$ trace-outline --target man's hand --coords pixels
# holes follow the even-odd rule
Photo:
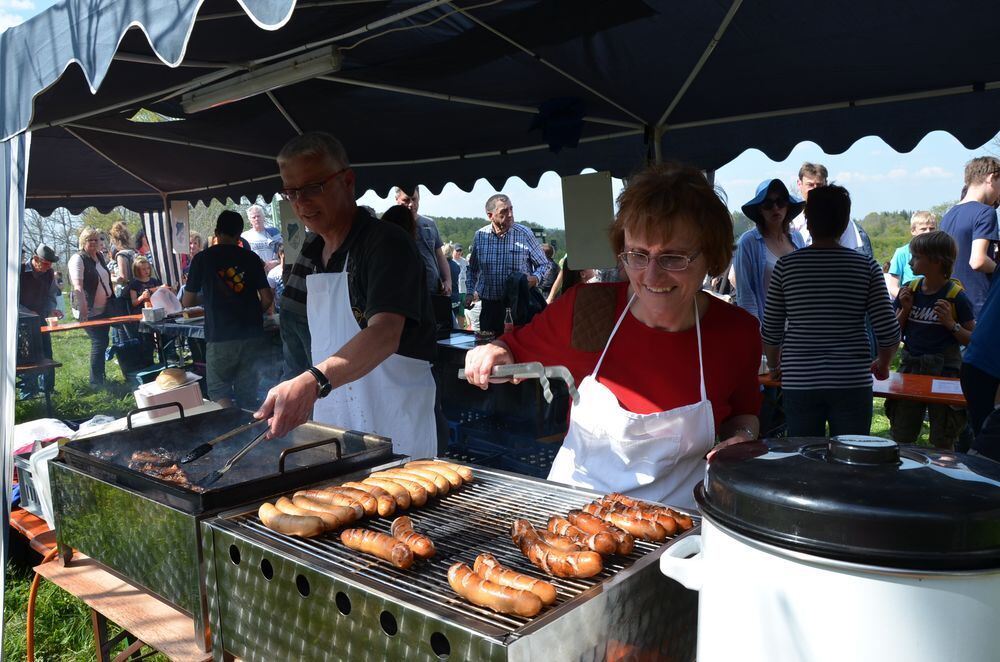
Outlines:
[[[449,281],[442,281],[442,294],[445,296],[451,296],[452,292],[452,284],[449,279]]]
[[[257,420],[270,418],[270,425],[267,437],[271,439],[282,437],[295,428],[309,420],[318,395],[317,381],[312,374],[305,372],[296,377],[283,382],[270,389],[264,402],[254,416]]]
[[[467,352],[465,363],[466,380],[471,384],[479,387],[484,390],[488,387],[490,380],[490,374],[495,366],[515,363],[514,359],[509,349],[503,343],[496,342],[477,347]]]
[[[875,378],[880,381],[888,379],[890,373],[888,364],[877,359],[871,363],[871,371]]]
[[[529,287],[535,287],[537,286],[539,281],[536,277],[532,275],[528,275],[527,280]]]

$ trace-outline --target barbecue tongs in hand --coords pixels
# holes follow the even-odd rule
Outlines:
[[[252,440],[229,459],[220,469],[213,472],[197,484],[201,487],[206,488],[218,481],[221,477],[231,469],[235,463],[241,459],[257,446],[265,437],[270,428],[265,426],[265,429]]]
[[[563,366],[544,366],[538,362],[509,364],[495,366],[490,375],[491,381],[495,378],[500,380],[513,379],[524,379],[537,378],[543,390],[543,396],[547,402],[552,402],[553,396],[549,383],[550,378],[560,379],[566,383],[568,391],[574,404],[579,404],[579,393],[575,386],[575,382],[569,370]],[[458,371],[458,379],[466,379],[465,369]]]
[[[261,419],[247,423],[222,434],[209,441],[202,444],[192,450],[183,457],[180,461],[181,464],[187,464],[207,454],[213,450],[214,446],[223,441],[225,441],[251,429],[263,423],[267,423],[268,419]]]

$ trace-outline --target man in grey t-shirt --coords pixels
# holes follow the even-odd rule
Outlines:
[[[395,187],[395,196],[396,204],[407,206],[413,215],[416,225],[416,241],[418,249],[425,265],[428,291],[432,294],[441,294],[450,297],[452,290],[451,273],[443,251],[443,244],[437,226],[433,219],[418,214],[419,204],[419,186],[413,188],[412,193],[401,187]]]

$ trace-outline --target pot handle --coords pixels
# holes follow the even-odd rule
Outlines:
[[[703,563],[701,535],[691,535],[679,540],[665,550],[660,559],[660,569],[664,575],[679,582],[688,589],[697,591],[701,589],[703,581]]]

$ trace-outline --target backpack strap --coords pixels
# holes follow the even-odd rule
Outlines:
[[[574,303],[571,347],[579,351],[598,352],[602,350],[611,334],[616,321],[617,288],[599,285],[593,286],[584,285],[577,288],[576,298]]]

